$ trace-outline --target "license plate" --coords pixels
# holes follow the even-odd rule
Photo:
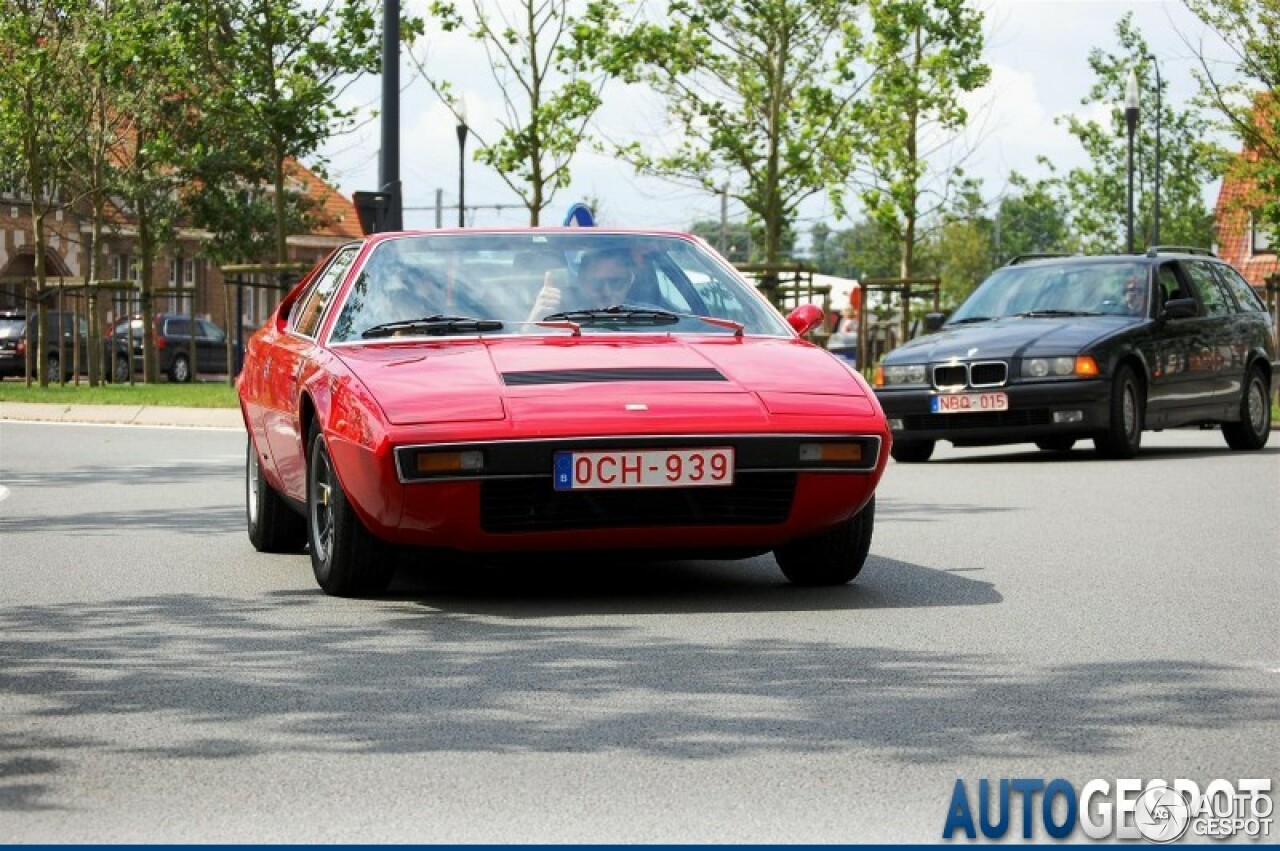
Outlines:
[[[734,451],[731,446],[693,449],[630,450],[575,452],[555,452],[554,457],[554,489],[559,490],[584,490],[721,486],[732,485],[734,476]]]
[[[936,413],[961,413],[995,411],[1007,411],[1009,407],[1007,394],[1002,392],[992,393],[948,394],[934,396],[931,400],[931,412]]]

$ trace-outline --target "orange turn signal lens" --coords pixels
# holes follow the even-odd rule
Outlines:
[[[1087,356],[1078,356],[1075,360],[1074,375],[1082,377],[1095,377],[1099,375],[1099,369],[1094,358]]]
[[[884,387],[884,370],[882,365],[877,365],[874,374],[874,385],[877,387]]]

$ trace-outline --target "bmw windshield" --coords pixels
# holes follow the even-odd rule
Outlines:
[[[1147,308],[1147,269],[1144,264],[1122,260],[1085,263],[1043,264],[1005,267],[994,272],[953,314],[948,324],[970,323],[1013,316],[1033,317],[1107,315],[1144,316]]]

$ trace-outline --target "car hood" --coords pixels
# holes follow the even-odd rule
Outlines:
[[[1070,355],[1083,350],[1098,341],[1141,322],[1130,317],[1102,316],[1101,317],[1009,317],[986,322],[946,327],[935,333],[918,338],[893,350],[884,360],[885,364],[947,361],[957,359],[1010,358],[1037,355]]]
[[[798,339],[707,336],[685,338],[661,335],[564,337],[501,337],[470,340],[414,341],[344,347],[333,351],[372,393],[391,423],[398,425],[487,420],[589,419],[593,411],[615,415],[629,404],[645,404],[654,409],[653,417],[723,416],[767,419],[769,414],[868,415],[874,408],[859,381],[831,354]]]

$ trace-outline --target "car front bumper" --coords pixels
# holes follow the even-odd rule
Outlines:
[[[1085,379],[1007,385],[989,390],[965,392],[1004,392],[1008,398],[1008,410],[953,413],[932,413],[932,399],[943,394],[930,388],[892,389],[879,388],[876,392],[896,441],[946,440],[961,446],[1028,442],[1051,437],[1085,437],[1107,429],[1110,415],[1110,383],[1104,380]]]

